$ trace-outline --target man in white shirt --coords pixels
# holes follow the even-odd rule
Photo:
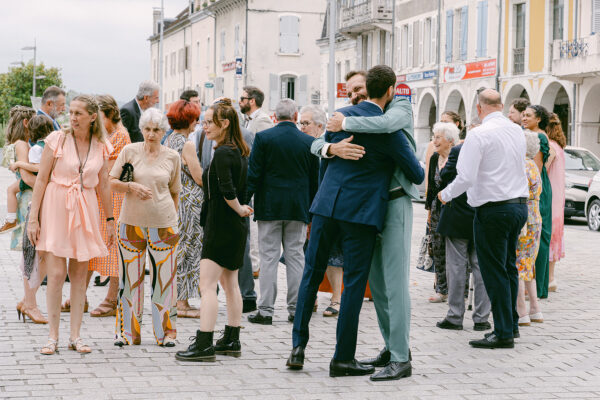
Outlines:
[[[467,191],[469,205],[475,208],[474,230],[475,246],[484,283],[491,302],[494,322],[494,331],[488,334],[482,339],[468,342],[471,346],[481,348],[514,348],[514,338],[518,336],[518,315],[516,311],[518,284],[518,272],[516,266],[516,249],[519,232],[527,220],[528,185],[525,167],[526,142],[521,128],[502,115],[503,107],[499,93],[492,89],[487,89],[478,94],[477,112],[482,124],[470,132],[465,141],[458,159],[456,179],[438,194],[439,199],[445,203]]]
[[[245,86],[243,89],[242,95],[239,103],[241,112],[247,116],[247,123],[246,127],[254,134],[263,130],[271,128],[275,125],[267,113],[261,109],[264,99],[264,93],[259,88],[252,86]]]

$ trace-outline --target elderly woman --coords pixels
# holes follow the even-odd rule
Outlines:
[[[437,226],[439,219],[442,205],[437,197],[438,193],[441,189],[441,179],[440,172],[446,164],[451,148],[459,143],[459,136],[457,126],[450,122],[439,122],[434,125],[433,130],[434,136],[433,140],[434,148],[434,152],[429,161],[429,166],[427,179],[428,185],[425,207],[430,213],[428,224],[428,230],[431,235],[432,256],[435,269],[435,294],[429,298],[429,302],[436,303],[446,301],[448,292],[446,275],[445,260],[445,239],[441,234],[437,233]]]
[[[180,194],[179,219],[179,233],[180,237],[177,255],[177,311],[179,317],[199,318],[199,310],[190,306],[188,299],[199,297],[200,264],[202,248],[203,231],[200,222],[201,206],[203,198],[202,183],[202,169],[197,155],[195,142],[189,141],[188,137],[195,129],[197,120],[200,114],[200,108],[196,105],[185,100],[178,100],[171,105],[167,114],[168,121],[173,130],[165,142],[166,146],[178,152],[181,158],[181,179],[182,189]]]
[[[120,288],[118,298],[116,333],[115,345],[139,345],[141,341],[146,253],[149,253],[150,265],[152,324],[158,346],[175,347],[177,313],[175,304],[177,295],[176,280],[176,247],[179,239],[177,211],[181,180],[180,156],[176,151],[161,145],[160,141],[168,128],[167,118],[158,109],[150,108],[141,115],[139,126],[145,141],[125,146],[115,162],[109,176],[111,190],[125,194],[118,225],[119,269]],[[133,176],[128,180],[125,175]]]
[[[48,342],[41,350],[42,354],[50,355],[56,352],[58,340],[62,289],[67,272],[67,259],[70,281],[71,317],[69,348],[81,353],[89,353],[92,349],[79,337],[84,308],[88,263],[91,258],[106,256],[108,252],[100,231],[100,227],[97,192],[101,198],[105,213],[108,235],[108,245],[112,247],[114,240],[114,222],[111,196],[106,180],[109,156],[113,147],[106,141],[97,103],[92,96],[80,95],[71,100],[69,112],[71,128],[53,132],[46,138],[38,175],[34,188],[27,230],[28,239],[36,246],[41,259],[45,260],[47,271],[47,304],[50,330]]]
[[[539,170],[533,160],[539,152],[540,142],[538,135],[531,131],[524,131],[527,146],[526,155],[526,168],[529,186],[528,209],[528,219],[518,239],[517,256],[516,264],[519,272],[519,287],[517,300],[518,326],[529,326],[533,319],[543,319],[536,293],[536,284],[534,280],[535,270],[535,262],[540,244],[540,239],[542,228],[542,219],[539,206],[540,198],[542,191],[542,182]],[[529,295],[530,308],[528,313],[525,298],[525,289]]]

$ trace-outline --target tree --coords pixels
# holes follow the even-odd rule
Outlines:
[[[0,74],[0,123],[4,123],[7,121],[10,109],[16,105],[22,105],[31,106],[31,99],[33,84],[33,62],[10,69],[8,73]],[[42,63],[36,66],[36,77],[45,76],[41,79],[37,79],[36,92],[36,96],[41,96],[46,88],[53,85],[61,87],[62,83],[61,72],[59,68],[51,67],[46,67]]]

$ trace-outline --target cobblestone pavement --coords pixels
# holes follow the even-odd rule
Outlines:
[[[238,359],[220,356],[215,364],[182,363],[174,360],[174,353],[184,347],[199,325],[195,319],[178,320],[178,346],[173,349],[156,347],[150,324],[151,318],[148,306],[144,318],[142,346],[113,347],[114,318],[84,318],[82,334],[95,351],[85,357],[67,349],[69,314],[63,314],[61,320],[60,354],[52,356],[39,355],[39,350],[47,338],[47,326],[19,322],[15,312],[16,301],[22,297],[23,289],[18,268],[19,253],[9,251],[8,235],[0,236],[0,378],[0,398],[189,398],[287,398],[310,399],[347,398],[494,399],[600,398],[600,319],[599,250],[600,236],[579,222],[566,227],[567,258],[556,267],[560,290],[541,302],[545,323],[522,328],[515,350],[483,350],[470,348],[467,342],[482,335],[473,331],[469,311],[465,317],[465,331],[448,331],[437,329],[434,324],[445,315],[447,304],[429,304],[426,299],[432,294],[433,275],[412,268],[410,288],[412,301],[411,347],[414,360],[412,377],[393,382],[373,383],[366,377],[328,378],[328,367],[334,348],[336,319],[322,317],[321,313],[328,303],[328,294],[319,294],[319,310],[313,317],[305,367],[300,373],[285,369],[285,361],[291,347],[291,324],[287,322],[285,307],[285,271],[282,267],[279,277],[280,290],[273,326],[253,325],[245,322],[241,335],[244,355]],[[365,301],[361,315],[357,358],[375,355],[382,345],[373,303]],[[422,204],[415,204],[413,243],[413,266],[418,242],[424,232],[425,214]],[[0,213],[5,213],[5,187],[12,180],[6,170],[0,169]],[[88,294],[91,307],[96,306],[103,297],[105,288],[90,287]],[[222,328],[225,322],[225,309],[222,301],[217,326]],[[45,313],[45,286],[38,293],[38,302]],[[64,297],[69,292],[66,283]]]

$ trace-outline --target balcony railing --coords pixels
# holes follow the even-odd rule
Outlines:
[[[559,58],[569,58],[582,57],[587,56],[589,48],[589,44],[585,38],[581,38],[568,41],[560,41],[559,50]]]
[[[393,0],[357,0],[354,5],[347,7],[342,7],[341,12],[341,21],[340,28],[345,29],[365,24],[381,22],[387,23],[392,21],[393,15]]]
[[[600,35],[593,35],[566,41],[558,40],[553,41],[552,68],[552,73],[562,79],[570,79],[577,80],[586,77],[594,76],[597,72],[600,64]]]
[[[524,73],[525,59],[525,48],[514,48],[513,51],[513,75],[520,75]]]

